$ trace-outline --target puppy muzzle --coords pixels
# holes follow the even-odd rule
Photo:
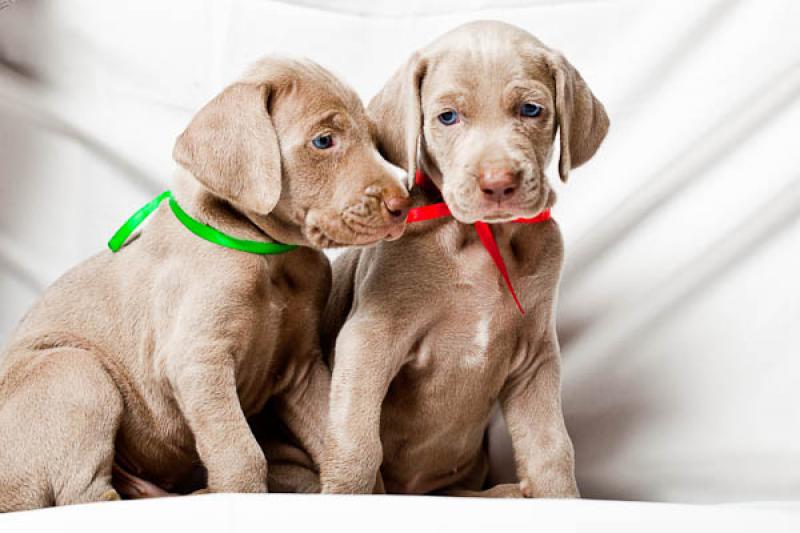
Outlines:
[[[367,188],[359,199],[349,204],[343,209],[310,210],[306,219],[306,236],[312,245],[324,248],[342,246],[365,246],[385,239],[394,240],[402,236],[405,229],[405,222],[410,206],[410,199],[405,191],[384,190],[376,186]]]

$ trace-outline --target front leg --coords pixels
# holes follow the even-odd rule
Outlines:
[[[381,488],[382,483],[378,479],[379,469],[383,458],[380,437],[380,419],[382,402],[398,367],[398,358],[388,350],[387,340],[393,337],[380,322],[361,319],[355,316],[345,324],[336,341],[335,358],[331,387],[330,406],[326,435],[326,447],[321,466],[323,493],[370,493]]]
[[[198,454],[208,473],[208,492],[267,492],[267,463],[263,453],[248,425],[238,397],[234,361],[231,356],[221,355],[217,357],[208,357],[201,361],[174,361],[168,370],[170,381],[180,408],[194,436]]]
[[[500,400],[511,437],[521,491],[525,497],[579,497],[574,470],[574,450],[564,422],[561,401],[560,372],[560,354],[554,331],[549,331],[536,353],[529,353],[518,367],[510,376],[501,393]]]

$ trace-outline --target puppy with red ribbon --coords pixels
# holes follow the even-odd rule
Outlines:
[[[368,111],[376,124],[379,147],[388,160],[407,169],[413,204],[402,239],[346,253],[335,262],[333,290],[323,317],[323,336],[332,353],[333,369],[328,426],[321,470],[324,493],[385,492],[542,497],[578,497],[572,444],[564,424],[560,394],[560,357],[554,317],[563,253],[561,232],[549,213],[556,200],[545,174],[558,134],[560,179],[595,155],[610,125],[606,112],[575,68],[562,56],[520,28],[497,22],[476,22],[456,28],[413,55],[371,102]],[[511,432],[519,483],[485,488],[488,463],[484,437],[493,406],[498,399]]]

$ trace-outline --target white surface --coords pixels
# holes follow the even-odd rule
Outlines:
[[[497,8],[479,0],[438,2],[306,1],[302,7],[274,1],[168,2],[20,1],[0,12],[0,55],[34,75],[31,80],[0,66],[0,338],[7,334],[40,290],[69,267],[99,249],[122,220],[164,186],[172,169],[171,144],[193,113],[252,60],[269,51],[310,57],[341,74],[368,99],[412,50],[459,23],[479,18],[497,18],[519,24],[568,56],[608,108],[612,132],[596,158],[560,186],[555,215],[563,229],[568,249],[559,320],[564,358],[564,394],[568,425],[576,445],[579,481],[584,495],[600,498],[693,502],[800,499],[800,221],[800,30],[800,1],[503,1]],[[628,521],[627,509],[643,510],[649,529],[673,512],[687,522],[719,513],[715,508],[530,503],[543,518],[579,524],[584,510],[598,506],[609,520]],[[381,523],[392,527],[416,512],[387,509]],[[249,501],[222,498],[213,509],[251,509]],[[196,511],[173,520],[195,520],[204,515],[205,505],[191,504]],[[149,518],[122,504],[132,520]],[[153,503],[151,508],[167,514],[171,503]],[[341,512],[335,504],[321,503],[320,511]],[[751,511],[732,512],[731,525]],[[264,511],[255,523],[268,524],[270,511]]]
[[[796,533],[800,528],[800,506],[783,504],[703,506],[584,500],[492,500],[440,497],[382,496],[256,495],[208,495],[146,501],[105,503],[0,515],[0,526],[5,531],[80,531],[84,533],[113,531],[117,533],[208,531],[218,533],[264,531],[292,532],[346,530],[353,533],[381,531],[387,533],[432,532],[545,531],[601,533],[674,533],[678,531]]]

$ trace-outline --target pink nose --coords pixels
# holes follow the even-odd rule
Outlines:
[[[505,165],[481,165],[478,180],[480,189],[486,199],[496,202],[500,202],[508,199],[514,195],[518,189],[521,181],[520,172],[513,170]]]
[[[383,202],[384,212],[388,222],[394,223],[403,221],[407,216],[410,206],[410,198],[406,196],[389,195],[384,197]]]

